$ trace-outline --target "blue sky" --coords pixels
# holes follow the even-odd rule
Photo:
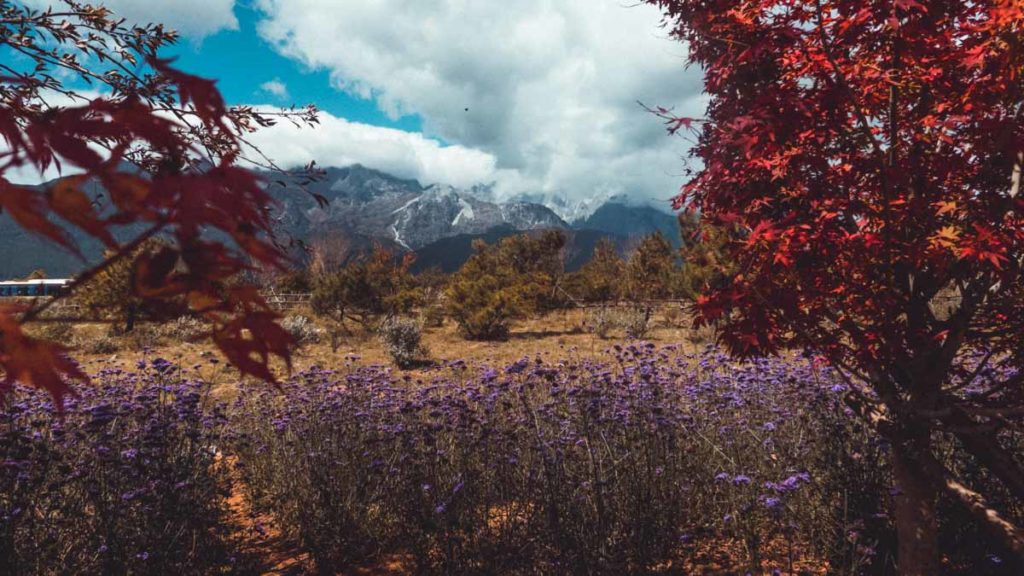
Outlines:
[[[363,99],[331,86],[330,73],[327,69],[314,69],[279,54],[270,43],[258,35],[256,28],[260,12],[246,3],[238,3],[234,10],[238,23],[238,30],[225,29],[205,38],[198,39],[186,37],[175,46],[166,51],[167,55],[176,57],[178,67],[191,73],[218,79],[218,85],[228,102],[235,104],[271,103],[286,106],[313,103],[326,112],[356,122],[389,127],[412,132],[422,131],[422,121],[417,115],[404,115],[397,119],[390,118],[380,110],[372,99]],[[287,87],[288,97],[280,98],[261,89],[261,85],[276,80]]]

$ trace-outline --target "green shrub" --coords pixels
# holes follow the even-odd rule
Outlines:
[[[495,245],[488,245],[480,240],[474,243],[474,253],[458,272],[452,277],[448,285],[446,305],[448,316],[458,323],[461,332],[466,338],[482,340],[501,340],[508,337],[512,321],[535,312],[548,310],[552,307],[554,289],[561,273],[561,251],[565,241],[565,235],[557,231],[549,231],[537,237],[522,235],[505,238]]]

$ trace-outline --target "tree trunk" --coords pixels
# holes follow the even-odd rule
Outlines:
[[[124,332],[127,334],[133,331],[135,325],[136,317],[136,309],[134,305],[130,305],[127,309],[125,328]]]
[[[896,438],[892,445],[893,469],[895,484],[895,516],[897,529],[899,573],[905,576],[927,576],[939,574],[941,567],[938,544],[938,528],[936,508],[936,490],[919,463],[916,455],[930,449],[930,441],[926,432]]]

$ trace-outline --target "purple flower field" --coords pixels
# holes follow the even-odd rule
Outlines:
[[[132,374],[110,369],[96,375],[96,385],[78,387],[79,397],[68,399],[64,417],[55,416],[49,394],[19,390],[4,407],[0,421],[0,574],[70,573],[89,574],[148,573],[213,567],[229,560],[230,553],[215,535],[222,521],[221,493],[224,488],[213,460],[225,422],[223,412],[203,400],[209,388],[198,382],[182,382],[161,373],[167,366],[159,365]]]
[[[844,387],[808,362],[765,361],[737,366],[712,350],[694,358],[669,347],[639,344],[611,349],[607,363],[568,359],[556,365],[524,359],[501,370],[456,362],[416,382],[379,366],[338,372],[311,368],[289,384],[282,395],[266,389],[249,390],[232,409],[234,445],[256,498],[296,532],[321,566],[342,567],[392,549],[411,551],[418,569],[435,572],[637,573],[680,565],[699,541],[738,541],[748,564],[760,566],[771,542],[786,541],[786,555],[854,568],[872,560],[878,551],[858,534],[869,524],[886,523],[877,498],[886,479],[872,472],[882,452],[847,416],[840,400]],[[788,570],[772,546],[776,568]]]
[[[231,402],[216,401],[211,387],[162,360],[140,363],[137,372],[104,371],[57,417],[46,395],[22,390],[4,407],[0,438],[0,573],[251,573],[257,569],[237,551],[224,501],[233,477],[256,510],[269,515],[323,573],[335,573],[401,553],[411,573],[623,574],[628,573],[891,573],[894,553],[885,447],[850,415],[843,401],[846,386],[828,370],[803,359],[776,359],[737,364],[711,347],[698,355],[642,343],[612,347],[600,362],[568,355],[556,364],[527,358],[502,368],[455,362],[415,374],[349,361],[338,370],[312,367],[277,388],[258,383],[239,385]],[[953,535],[964,565],[982,561],[997,574],[999,558],[985,556],[984,539],[967,532]],[[227,474],[224,456],[235,462],[237,474]]]

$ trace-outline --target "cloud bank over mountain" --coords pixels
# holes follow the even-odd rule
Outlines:
[[[328,69],[337,88],[374,100],[392,117],[413,114],[423,118],[425,135],[492,157],[499,186],[513,190],[559,191],[578,197],[610,192],[666,198],[678,188],[686,141],[666,137],[659,121],[641,108],[637,101],[670,107],[686,114],[701,115],[704,106],[699,70],[684,71],[685,50],[665,37],[657,10],[647,5],[627,6],[615,0],[524,0],[501,4],[447,0],[404,1],[258,0],[256,5],[265,15],[258,25],[259,33],[281,53],[313,69]]]
[[[493,181],[504,176],[496,167],[496,158],[488,153],[458,145],[447,145],[418,133],[353,122],[322,112],[317,126],[313,128],[303,126],[298,127],[286,121],[253,134],[247,138],[265,154],[281,166],[294,167],[316,160],[320,165],[341,167],[360,164],[404,178],[413,179],[423,183],[442,183],[460,187],[470,187],[477,183]]]
[[[690,143],[679,137],[668,137],[661,122],[638,103],[668,107],[683,115],[701,116],[706,105],[700,71],[685,69],[685,47],[667,37],[656,7],[613,0],[518,0],[506,3],[433,0],[256,0],[243,4],[236,0],[106,0],[105,5],[132,22],[160,21],[201,45],[204,38],[222,31],[234,31],[209,42],[221,47],[242,46],[240,37],[257,38],[285,58],[280,61],[303,71],[326,71],[334,89],[372,102],[392,120],[415,118],[422,132],[403,131],[351,120],[345,108],[332,107],[329,96],[320,104],[330,109],[319,128],[299,130],[285,123],[255,135],[253,141],[281,165],[294,166],[313,160],[324,166],[345,166],[358,163],[404,177],[462,187],[493,184],[496,199],[526,194],[558,195],[570,203],[586,198],[620,196],[665,206],[683,180],[684,160]],[[276,77],[279,70],[254,79],[249,103],[279,106],[302,100],[302,87]],[[34,7],[54,6],[57,0],[25,0]]]

